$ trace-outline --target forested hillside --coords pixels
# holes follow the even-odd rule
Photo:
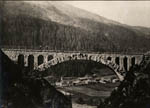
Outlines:
[[[65,4],[59,5],[62,3],[54,2],[49,2],[43,1],[42,3],[36,2],[4,2],[4,6],[2,8],[3,12],[2,17],[2,39],[1,46],[7,48],[24,48],[57,50],[68,51],[84,51],[107,52],[147,52],[150,48],[150,35],[146,31],[150,30],[147,28],[141,28],[133,27],[121,24],[116,22],[80,9]]]
[[[45,21],[41,19],[28,17],[26,16],[19,16],[17,17],[12,17],[4,20],[4,25],[2,29],[3,33],[2,38],[2,44],[8,46],[8,47],[23,48],[33,48],[38,49],[41,47],[43,48],[41,49],[57,50],[96,50],[94,51],[101,50],[111,50],[113,46],[113,45],[110,41],[108,44],[107,39],[108,41],[107,37],[103,36],[97,36],[99,35],[91,32],[87,32],[87,31],[80,28],[59,24],[55,22],[49,21]]]

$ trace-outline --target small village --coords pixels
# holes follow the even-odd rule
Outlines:
[[[61,77],[60,81],[56,81],[56,82],[52,84],[58,88],[61,87],[76,86],[86,85],[90,84],[94,84],[103,83],[101,84],[110,83],[114,83],[119,82],[119,79],[117,77],[113,76],[108,76],[100,77],[96,76],[96,74],[91,75],[93,76],[78,77]]]

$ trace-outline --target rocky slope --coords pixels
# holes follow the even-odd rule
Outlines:
[[[117,89],[112,92],[110,97],[105,100],[105,101],[100,104],[98,108],[148,108],[150,105],[150,72],[149,73],[150,67],[150,55],[146,57],[145,57],[139,66],[136,66],[131,69],[130,70],[127,74],[123,82],[121,82],[121,83]]]
[[[146,52],[150,47],[150,36],[149,32],[149,28],[133,27],[121,24],[121,23],[113,21],[97,15],[65,4],[61,2],[48,1],[38,2],[31,1],[23,2],[13,1],[4,2],[3,9],[2,7],[3,12],[2,16],[2,46],[11,48],[29,48],[40,49],[40,48],[44,49],[57,50],[86,51],[107,52],[113,51],[120,52]]]
[[[41,78],[30,76],[24,76],[22,73],[22,69],[16,64],[12,61],[1,51],[0,52],[0,64],[1,68],[0,75],[0,101],[0,107],[3,108],[11,107],[12,108],[72,108],[71,100],[67,97],[63,95],[63,94],[59,92],[52,86],[43,78],[41,76]]]

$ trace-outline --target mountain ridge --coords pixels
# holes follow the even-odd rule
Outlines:
[[[6,28],[3,30],[6,37],[10,38],[8,35],[15,35],[16,39],[19,39],[18,33],[24,38],[20,38],[28,41],[20,43],[20,45],[28,45],[29,41],[30,40],[25,38],[27,38],[26,33],[33,35],[34,39],[31,39],[31,41],[38,37],[38,41],[42,40],[39,44],[36,40],[32,43],[37,43],[36,46],[52,47],[52,49],[60,50],[61,49],[65,50],[67,48],[71,50],[86,50],[103,51],[99,49],[103,49],[106,51],[114,51],[135,52],[133,51],[145,52],[150,49],[149,40],[150,42],[150,35],[146,33],[149,29],[148,28],[140,29],[130,26],[112,21],[102,17],[80,9],[64,4],[60,6],[61,2],[52,2],[54,1],[49,2],[45,1],[41,2],[25,1],[27,2],[14,2],[10,1],[4,3],[4,14],[3,21],[4,25],[8,27],[10,34],[6,32],[8,32]],[[27,32],[20,33],[20,28],[25,29]],[[60,45],[51,45],[50,42],[54,43],[50,40],[51,38],[55,43]],[[61,47],[66,45],[64,43],[66,39],[68,39],[66,48]],[[77,44],[72,45],[75,40]],[[4,45],[9,45],[5,42],[3,42]],[[61,37],[60,34],[67,35]],[[37,24],[39,27],[32,26]],[[19,28],[14,31],[12,30],[15,28]],[[47,39],[42,38],[44,37],[44,33]],[[49,29],[53,27],[53,31]],[[60,48],[56,48],[56,46],[60,46]],[[8,22],[5,22],[7,18]],[[36,32],[40,31],[39,34]],[[8,41],[6,40],[3,38],[4,41]],[[21,26],[23,24],[26,26]],[[83,45],[83,40],[85,41]],[[18,18],[18,21],[15,19]],[[80,13],[77,15],[75,14]],[[16,42],[9,42],[14,43]],[[49,42],[46,41],[49,40]],[[111,45],[108,44],[111,43]]]

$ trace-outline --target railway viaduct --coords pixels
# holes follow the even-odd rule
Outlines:
[[[5,54],[12,60],[16,63],[17,63],[26,67],[29,67],[36,70],[42,71],[50,67],[59,63],[60,63],[71,60],[90,60],[98,62],[103,64],[113,69],[120,79],[121,80],[123,80],[124,75],[124,72],[128,71],[130,67],[136,64],[140,64],[143,58],[143,55],[141,54],[128,54],[110,53],[103,53],[85,52],[64,52],[58,51],[40,50],[34,50],[16,49],[2,49]]]

